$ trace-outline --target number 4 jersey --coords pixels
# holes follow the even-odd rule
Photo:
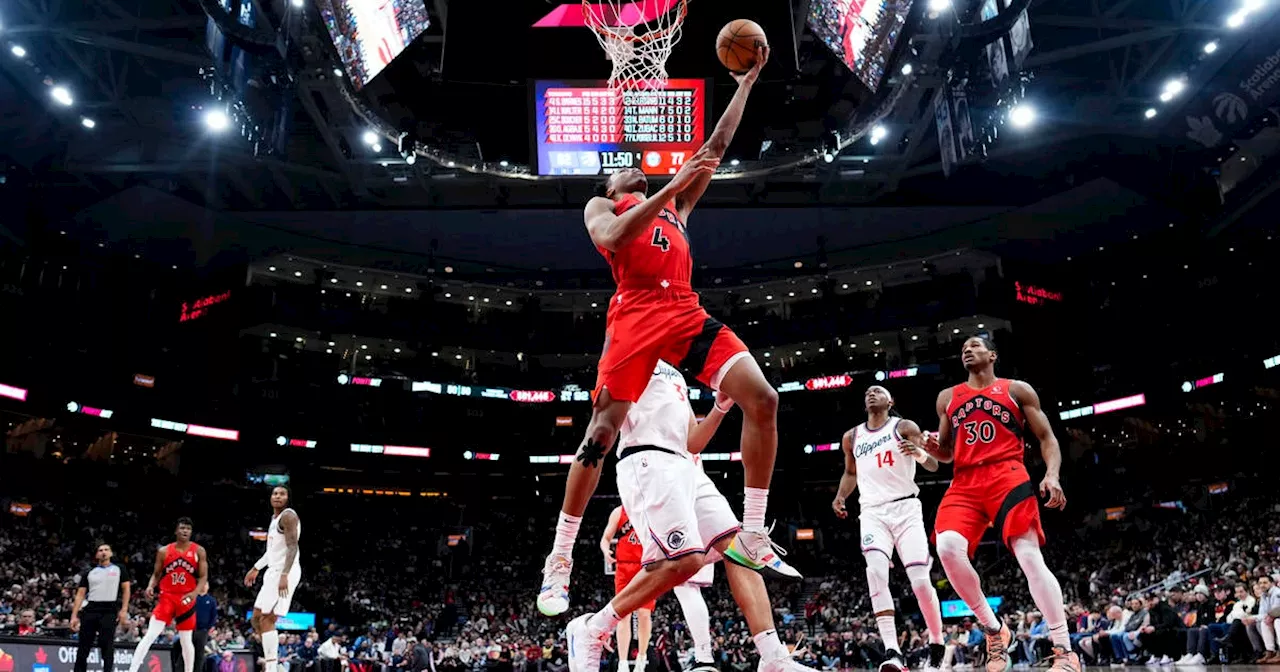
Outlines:
[[[1012,394],[1011,385],[1014,381],[997,378],[991,385],[978,390],[964,383],[952,387],[952,398],[946,410],[954,433],[954,469],[959,470],[975,466],[1011,460],[1022,462],[1025,442],[1023,437],[1025,418],[1019,404]]]
[[[898,447],[900,438],[897,429],[900,418],[890,417],[883,426],[873,429],[865,423],[855,428],[852,443],[853,455],[856,461],[858,490],[860,506],[864,508],[919,495],[919,488],[915,481],[916,461],[902,454]]]
[[[620,288],[625,286],[632,280],[667,282],[672,285],[687,289],[691,280],[692,268],[692,257],[684,223],[680,220],[674,201],[666,204],[643,232],[613,252],[601,247],[596,247],[610,264],[614,280]],[[628,194],[621,197],[615,204],[614,213],[620,217],[644,201],[639,196]]]

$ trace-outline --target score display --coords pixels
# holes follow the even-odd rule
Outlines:
[[[545,176],[604,176],[627,168],[638,168],[648,175],[673,175],[704,142],[710,112],[706,99],[708,84],[706,79],[670,79],[664,89],[641,91],[612,91],[605,81],[566,81],[536,80],[532,87],[534,153],[537,157],[537,174]]]

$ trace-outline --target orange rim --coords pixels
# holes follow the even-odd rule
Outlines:
[[[647,43],[669,35],[677,27],[682,24],[687,15],[688,0],[679,0],[678,15],[671,24],[660,30],[651,31],[639,36],[619,34],[601,22],[597,20],[591,0],[582,0],[584,22],[596,32],[610,38],[626,42],[636,42]]]

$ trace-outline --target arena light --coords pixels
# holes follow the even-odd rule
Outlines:
[[[913,71],[913,66],[911,63],[907,63],[902,66],[901,70],[901,74],[905,76],[911,75]]]
[[[1169,102],[1174,98],[1181,94],[1186,88],[1186,81],[1181,78],[1175,78],[1166,82],[1159,97],[1160,101],[1165,103]]]
[[[1230,15],[1226,21],[1226,26],[1233,29],[1239,28],[1243,26],[1248,16],[1248,11],[1244,9],[1241,9]]]
[[[1219,44],[1216,40],[1208,42],[1203,46],[1203,50],[1205,54],[1213,54],[1218,50]]]
[[[203,120],[207,129],[218,134],[228,129],[230,125],[230,119],[225,111],[217,109],[211,109],[204,114]]]
[[[1144,117],[1147,119],[1151,119],[1158,115],[1158,111],[1154,108],[1148,108],[1144,113]]]
[[[887,136],[887,128],[878,124],[872,130],[870,134],[870,142],[872,145],[876,145]]]
[[[26,401],[28,394],[28,390],[3,384],[0,384],[0,397],[5,397],[21,401]]]
[[[112,410],[84,406],[76,402],[72,401],[67,404],[67,409],[69,412],[82,414],[109,419],[113,417],[114,413]]]
[[[1016,128],[1024,129],[1028,128],[1034,124],[1038,116],[1035,108],[1029,104],[1021,103],[1010,109],[1008,117],[1011,124]]]
[[[929,14],[939,14],[949,9],[952,5],[951,0],[929,0],[928,7]]]
[[[69,107],[75,103],[71,93],[66,87],[60,85],[52,87],[50,94],[53,99],[61,105]]]
[[[426,458],[430,458],[430,449],[424,447],[402,446],[367,444],[353,444],[350,444],[350,452],[372,454],[377,454],[391,456],[400,456]]]
[[[290,438],[282,435],[277,437],[276,442],[278,446],[284,446],[306,448],[313,449],[317,447],[317,441],[304,439]]]
[[[466,460],[489,461],[498,461],[501,455],[497,453],[482,453],[469,451],[465,451],[462,457]]]
[[[701,460],[705,462],[722,461],[741,461],[741,452],[736,451],[729,453],[701,453],[699,456]]]
[[[18,58],[25,58],[27,52],[25,48],[20,45],[12,45],[10,50],[12,55]]]
[[[294,8],[299,8],[299,9],[304,7],[304,0],[291,0],[291,3]]]
[[[94,119],[87,117],[81,117],[81,124],[84,128],[92,130],[96,127],[96,122]]]
[[[212,427],[170,421],[156,418],[152,418],[150,423],[152,427],[183,433],[194,436],[232,441],[239,441],[239,434],[238,430]]]
[[[1263,363],[1265,369],[1269,369],[1274,368],[1280,365],[1280,355],[1278,355],[1273,357],[1265,359]]]
[[[1182,392],[1189,392],[1223,382],[1225,375],[1224,373],[1219,373],[1212,376],[1205,377],[1194,381],[1185,381],[1182,385]]]

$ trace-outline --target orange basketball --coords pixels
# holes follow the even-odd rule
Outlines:
[[[767,38],[761,26],[753,21],[745,19],[737,19],[725,25],[718,34],[716,46],[717,55],[722,64],[732,72],[741,73],[748,71],[754,65],[758,48],[767,46]]]

